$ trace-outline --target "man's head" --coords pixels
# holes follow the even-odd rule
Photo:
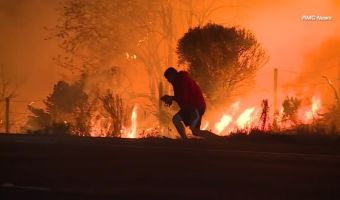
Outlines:
[[[164,73],[165,78],[171,83],[174,83],[175,80],[178,75],[178,71],[174,68],[173,67],[169,67]]]

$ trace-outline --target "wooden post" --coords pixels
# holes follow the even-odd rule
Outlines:
[[[10,121],[9,121],[10,119],[9,114],[10,98],[8,97],[6,97],[5,102],[6,105],[4,106],[6,106],[5,111],[5,118],[6,122],[5,127],[5,132],[8,133],[10,132]]]

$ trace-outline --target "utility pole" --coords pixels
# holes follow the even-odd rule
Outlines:
[[[5,107],[6,105],[5,112],[5,117],[6,121],[5,128],[5,132],[8,133],[10,132],[10,123],[9,119],[10,121],[9,114],[10,99],[11,98],[7,97],[5,99]]]
[[[278,69],[276,68],[274,68],[274,85],[272,86],[274,86],[273,90],[274,88],[273,95],[273,111],[274,109],[273,118],[273,127],[274,129],[278,129],[277,119],[278,115],[278,107],[277,102],[278,104],[277,100],[278,101],[277,95],[278,77]]]
[[[278,112],[278,107],[277,103],[278,104],[277,94],[278,78],[278,69],[276,68],[274,68],[274,97],[273,101],[274,105],[273,104],[274,108],[274,114],[275,116]]]

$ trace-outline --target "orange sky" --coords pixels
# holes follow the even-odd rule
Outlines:
[[[280,69],[280,84],[292,82],[300,75],[283,71],[287,70],[301,72],[306,69],[310,53],[318,51],[319,47],[331,37],[338,38],[340,29],[340,0],[321,0],[317,1],[307,0],[279,0],[275,1],[269,0],[249,0],[245,1],[223,0],[226,7],[216,12],[212,18],[213,22],[229,25],[238,25],[247,27],[253,31],[270,56],[269,62],[258,74],[256,91],[266,91],[266,95],[271,94],[272,82],[272,71],[275,66]],[[59,1],[29,0],[0,0],[0,62],[22,83],[18,93],[17,100],[31,101],[44,98],[51,92],[53,84],[60,78],[60,69],[53,63],[52,58],[59,51],[55,41],[45,40],[47,33],[42,27],[57,23],[55,9]],[[300,20],[303,15],[328,15],[333,17],[332,21],[323,22],[319,21],[308,22]],[[26,102],[21,104],[13,102],[14,112],[25,113]],[[15,118],[21,118],[19,113]],[[339,53],[336,56],[340,59]]]
[[[340,40],[340,1],[324,0],[326,1],[314,1],[304,0],[294,1],[280,0],[276,1],[264,0],[255,0],[251,1],[234,1],[234,3],[227,3],[233,1],[226,1],[226,5],[239,5],[234,9],[227,11],[220,11],[216,16],[216,21],[228,25],[238,25],[247,27],[254,32],[256,36],[268,53],[270,57],[269,62],[258,73],[257,78],[257,85],[247,97],[257,96],[257,102],[263,98],[272,98],[273,78],[273,68],[279,68],[279,91],[282,99],[289,94],[293,95],[291,87],[283,87],[287,85],[292,85],[296,87],[304,86],[309,87],[309,92],[313,93],[312,89],[318,90],[310,83],[325,84],[324,89],[328,92],[324,92],[324,96],[333,96],[329,88],[324,80],[322,80],[321,75],[338,74],[340,57],[339,49],[334,45],[328,44],[328,50],[326,51],[325,43],[329,43],[330,38]],[[304,15],[323,15],[332,17],[332,21],[304,21],[300,19]],[[317,63],[312,57],[319,57]],[[311,76],[310,72],[316,72],[320,74],[312,74]],[[298,78],[303,76],[303,80]],[[332,68],[329,70],[322,70]]]

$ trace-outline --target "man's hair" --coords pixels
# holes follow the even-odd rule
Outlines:
[[[166,77],[170,75],[174,75],[178,73],[178,72],[175,68],[171,67],[170,67],[167,69],[166,70],[164,73],[165,78]]]

